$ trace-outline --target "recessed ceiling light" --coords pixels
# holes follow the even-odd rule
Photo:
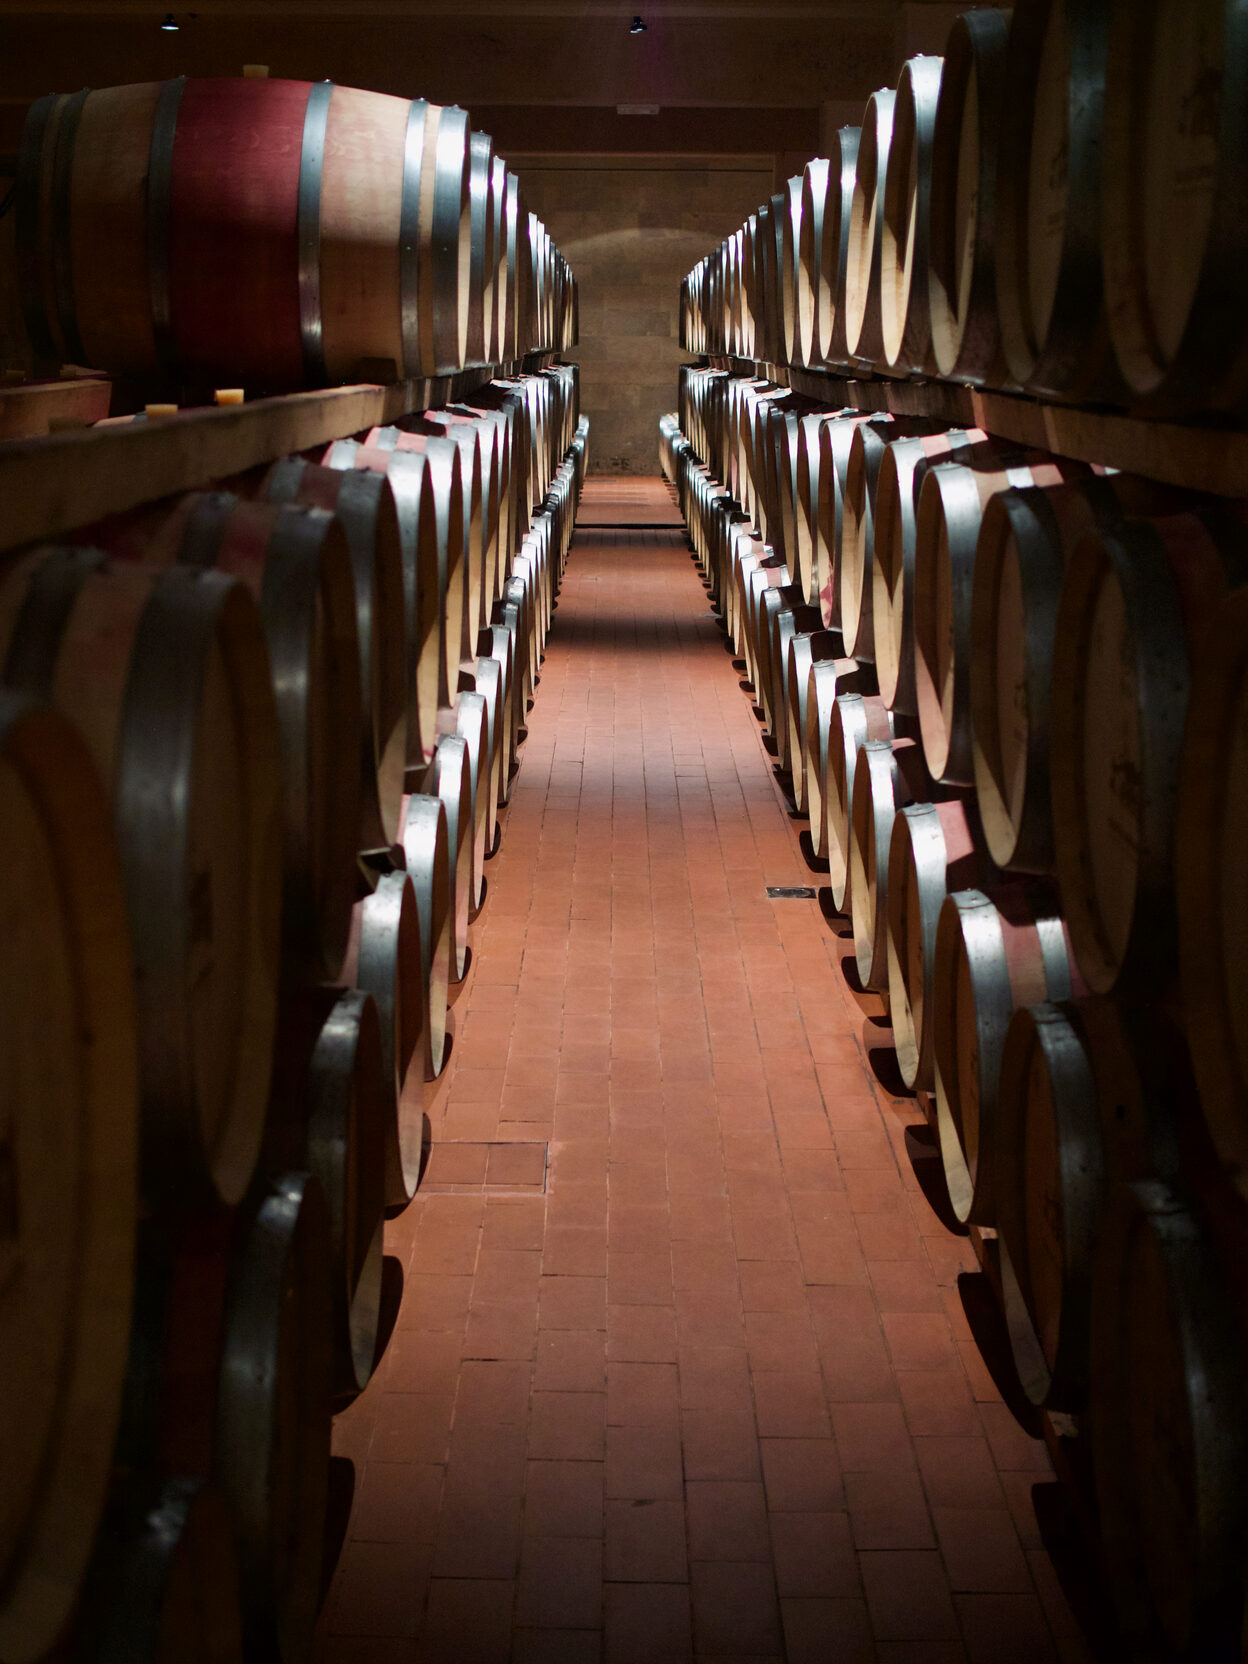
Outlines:
[[[629,31],[631,35],[638,35],[646,31],[647,26],[640,15],[635,15],[632,21]]]
[[[162,31],[167,32],[177,32],[180,26],[175,19],[173,14],[170,12],[159,26]]]

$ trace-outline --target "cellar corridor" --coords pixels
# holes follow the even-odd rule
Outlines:
[[[957,1279],[976,1263],[925,1202],[906,1145],[915,1103],[892,1097],[871,1071],[871,1023],[840,970],[849,949],[810,897],[770,899],[767,888],[815,885],[662,482],[589,481],[525,745],[468,978],[454,1007],[455,1055],[430,1109],[435,1149],[420,1193],[385,1239],[404,1270],[403,1304],[378,1379],[335,1424],[335,1452],[356,1468],[349,1534],[321,1623],[321,1664],[677,1664],[684,1658],[1011,1664],[1087,1658],[1037,1533],[1030,1490],[1052,1477],[1043,1445],[1026,1436],[994,1389],[968,1327]]]

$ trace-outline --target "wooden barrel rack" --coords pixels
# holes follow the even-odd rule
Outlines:
[[[413,1197],[428,1158],[430,1106],[452,1049],[454,988],[472,973],[472,939],[501,835],[587,466],[577,367],[559,356],[576,341],[576,281],[502,160],[464,112],[322,84],[246,80],[155,84],[42,99],[22,141],[19,239],[32,344],[53,361],[72,357],[107,374],[32,384],[0,411],[0,488],[9,507],[0,536],[0,834],[6,926],[2,1207],[19,1194],[20,1240],[0,1229],[0,1352],[6,1506],[0,1536],[0,1655],[21,1664],[64,1658],[305,1664],[339,1540],[327,1528],[332,1418],[368,1388],[395,1319],[385,1223]],[[272,176],[237,247],[250,282],[204,278],[208,209],[230,214],[245,153],[267,158]],[[247,388],[243,403],[211,400],[216,380]],[[134,408],[172,395],[180,408],[165,417]]]
[[[956,19],[942,60],[914,58],[850,128],[684,280],[678,406],[660,421],[660,458],[768,744],[772,769],[877,1048],[882,1001],[904,1081],[946,1172],[941,1218],[963,1220],[1010,1339],[1018,1405],[1031,1404],[1106,1597],[1113,1657],[1140,1661],[1240,1656],[1248,1593],[1243,1477],[1248,1446],[1248,1075],[1245,793],[1248,765],[1248,432],[1243,388],[1248,297],[1232,263],[1232,180],[1243,154],[1229,101],[1214,99],[1197,125],[1181,112],[1244,59],[1242,30],[1220,11],[1199,31],[1159,4],[1076,8],[1057,0],[1019,0],[1012,13],[977,11]],[[787,213],[776,262],[742,256]]]

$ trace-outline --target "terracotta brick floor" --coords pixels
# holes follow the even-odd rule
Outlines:
[[[766,886],[813,883],[689,553],[672,533],[597,533],[574,545],[468,981],[455,1007],[455,1057],[431,1110],[437,1144],[422,1193],[386,1237],[406,1276],[402,1310],[378,1379],[337,1425],[336,1447],[357,1469],[351,1527],[321,1628],[325,1664],[673,1664],[684,1659],[1007,1664],[1085,1658],[1036,1530],[1029,1491],[1051,1475],[1043,1447],[1023,1434],[994,1389],[968,1329],[956,1280],[975,1260],[928,1208],[904,1148],[917,1111],[876,1082],[866,1052],[882,1044],[846,985],[839,961],[849,950],[810,900],[768,900]],[[584,518],[609,520],[612,487],[589,482]],[[670,498],[652,481],[653,519],[670,515]]]

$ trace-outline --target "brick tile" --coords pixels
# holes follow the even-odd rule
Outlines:
[[[613,1250],[608,1257],[606,1267],[608,1300],[611,1304],[670,1305],[673,1299],[672,1255],[665,1247],[662,1251],[636,1252]]]
[[[604,1658],[607,1664],[687,1664],[693,1657],[689,1587],[678,1584],[607,1584],[605,1589],[604,1612],[605,1623]]]
[[[685,1506],[680,1498],[658,1499],[634,1499],[611,1499],[606,1505],[605,1538],[605,1574],[612,1582],[685,1583],[688,1577],[685,1540]]]
[[[806,1289],[800,1266],[796,1260],[745,1260],[738,1265],[743,1307],[747,1315],[752,1312],[807,1312]]]
[[[900,1406],[894,1404],[869,1402],[861,1404],[833,1403],[831,1413],[842,1469],[846,1472],[883,1472],[913,1468],[916,1460],[913,1446]]]
[[[429,1579],[430,1549],[407,1542],[392,1543],[353,1541],[346,1544],[336,1579],[334,1596],[326,1625],[331,1633],[360,1636],[415,1637]]]
[[[994,1461],[1000,1470],[1016,1470],[1032,1473],[1038,1481],[1050,1477],[1052,1470],[1046,1448],[1041,1440],[1033,1439],[1020,1427],[1008,1407],[1002,1402],[986,1402],[978,1404],[978,1414],[991,1448]]]
[[[533,1629],[515,1628],[511,1664],[602,1664],[602,1638],[599,1630]]]
[[[455,1407],[456,1429],[466,1424],[491,1425],[527,1422],[533,1367],[527,1362],[497,1361],[468,1361],[463,1364]]]
[[[754,1418],[737,1412],[710,1410],[687,1410],[682,1413],[682,1438],[686,1478],[690,1480],[756,1480],[760,1475],[757,1434]]]
[[[484,1302],[474,1305],[470,1312],[464,1346],[464,1358],[528,1360],[534,1357],[536,1338],[536,1313],[530,1300]]]
[[[636,1426],[678,1426],[680,1399],[677,1367],[669,1364],[611,1362],[607,1368],[607,1420],[609,1424]]]
[[[957,1356],[944,1313],[908,1312],[883,1312],[880,1321],[895,1369],[933,1370],[948,1367],[957,1362]]]
[[[749,1416],[753,1409],[753,1394],[749,1366],[749,1355],[745,1347],[683,1346],[678,1349],[680,1403],[682,1408],[736,1411]]]
[[[1031,1580],[1026,1560],[1018,1541],[1010,1515],[1006,1509],[936,1508],[931,1511],[951,1590],[968,1592],[1031,1592]]]
[[[935,1552],[905,1551],[870,1551],[858,1556],[873,1628],[877,1641],[936,1641],[958,1638],[957,1621],[940,1558]]]
[[[596,1461],[602,1459],[604,1448],[605,1394],[584,1392],[535,1392],[532,1397],[529,1443],[530,1456],[536,1458]]]
[[[813,1372],[817,1367],[815,1338],[807,1312],[804,1308],[794,1311],[747,1311],[745,1317],[747,1345],[753,1370],[807,1370]]]
[[[690,1480],[686,1487],[690,1555],[695,1560],[716,1560],[770,1562],[771,1554],[764,1488],[757,1482],[707,1482]]]
[[[538,1333],[533,1379],[533,1388],[543,1391],[599,1392],[606,1389],[606,1338],[600,1329],[587,1331],[565,1330],[543,1330]]]
[[[834,1599],[782,1599],[781,1604],[787,1664],[827,1664],[834,1659],[837,1664],[875,1664],[876,1655],[865,1601],[861,1597]]]
[[[822,1377],[815,1368],[808,1370],[753,1370],[753,1383],[758,1430],[765,1437],[820,1438],[830,1431]]]
[[[607,1357],[613,1361],[628,1362],[675,1362],[677,1354],[675,1309],[667,1306],[612,1305],[607,1308]]]
[[[844,1476],[845,1494],[855,1546],[859,1551],[929,1549],[937,1545],[919,1474],[916,1469],[899,1467],[888,1471],[848,1472]]]
[[[841,1598],[858,1596],[861,1592],[856,1556],[851,1538],[848,1517],[841,1511],[773,1514],[770,1522],[777,1587],[781,1596]]]
[[[605,1226],[600,1229],[589,1229],[573,1227],[551,1227],[545,1234],[541,1269],[545,1276],[584,1276],[600,1278],[607,1274],[607,1235]]]
[[[712,1561],[692,1563],[691,1586],[696,1644],[699,1654],[779,1654],[781,1647],[780,1621],[772,1567],[760,1564]]]
[[[435,1578],[508,1579],[516,1575],[521,1534],[522,1504],[520,1498],[505,1497],[474,1487],[462,1493],[448,1488],[442,1511],[433,1563]]]
[[[368,1453],[370,1461],[391,1462],[441,1463],[445,1461],[449,1444],[454,1401],[451,1396],[386,1392],[379,1395],[375,1408],[374,1432]]]
[[[964,1638],[969,1664],[1055,1664],[1056,1652],[1038,1600],[1033,1593],[968,1593],[955,1596],[956,1607]]]
[[[546,1537],[601,1537],[603,1528],[604,1488],[605,1478],[603,1462],[597,1461],[535,1460],[528,1463],[526,1470],[524,1524],[525,1533]]]
[[[473,1280],[471,1275],[449,1276],[414,1274],[409,1270],[405,1276],[403,1302],[396,1327],[438,1332],[462,1332],[467,1322]]]
[[[914,1447],[928,1500],[932,1507],[1000,1509],[1005,1505],[991,1452],[985,1440],[974,1437],[922,1437],[914,1439]]]
[[[608,1498],[651,1500],[680,1497],[683,1493],[682,1447],[680,1434],[674,1429],[659,1428],[608,1427],[606,1431],[606,1493]]]
[[[830,1437],[808,1438],[763,1437],[760,1444],[768,1507],[773,1514],[780,1512],[827,1512],[844,1506],[844,1492],[840,1465],[835,1444]]]
[[[595,1627],[602,1619],[603,1546],[599,1539],[526,1536],[521,1556],[520,1575],[516,1590],[515,1619],[521,1624],[551,1628],[583,1629]]]
[[[465,1664],[505,1664],[509,1657],[515,1586],[510,1579],[466,1579],[435,1577],[430,1585],[428,1609],[421,1639],[421,1656],[432,1659],[453,1658]]]
[[[427,1331],[395,1327],[382,1364],[373,1379],[374,1396],[379,1388],[389,1391],[423,1393],[435,1396],[454,1396],[460,1371],[462,1343],[460,1334],[454,1331]]]
[[[552,1276],[543,1275],[540,1280],[538,1315],[538,1325],[543,1330],[559,1329],[581,1331],[606,1328],[606,1277]]]
[[[540,1250],[543,1244],[546,1208],[544,1198],[491,1198],[487,1199],[481,1244],[483,1250]]]
[[[349,1535],[352,1540],[400,1543],[431,1543],[435,1538],[444,1478],[443,1468],[437,1465],[400,1462],[369,1461],[359,1476],[350,1519]]]

